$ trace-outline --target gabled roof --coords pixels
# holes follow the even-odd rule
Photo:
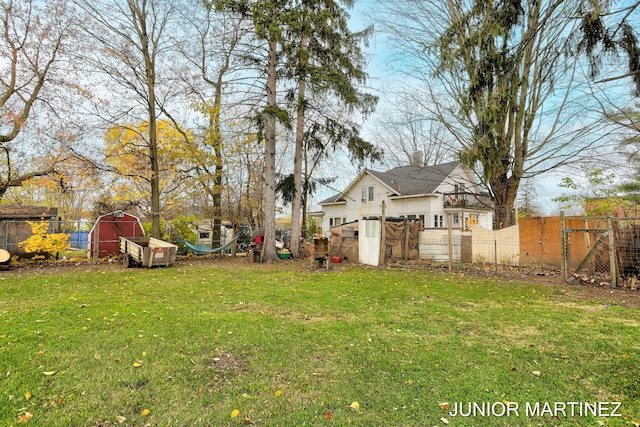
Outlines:
[[[452,162],[421,168],[414,168],[411,166],[398,167],[385,172],[368,171],[390,188],[393,189],[394,195],[405,196],[423,194],[432,194],[445,179],[452,173],[455,168],[459,166],[459,162]]]
[[[429,194],[433,194],[441,183],[460,165],[458,161],[420,168],[415,168],[411,166],[396,167],[385,172],[381,172],[367,169],[362,172],[340,193],[334,195],[320,202],[320,205],[344,202],[345,194],[349,192],[365,174],[372,176],[388,188],[391,196],[407,196]],[[456,177],[462,181],[467,181],[467,177]]]

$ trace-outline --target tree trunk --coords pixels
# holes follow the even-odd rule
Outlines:
[[[298,93],[295,144],[294,165],[294,188],[292,204],[291,229],[291,237],[290,250],[294,258],[300,257],[300,240],[302,227],[301,220],[301,213],[302,173],[302,161],[304,142],[305,109],[306,101],[305,97],[306,81],[306,75],[304,71],[306,66],[306,51],[308,43],[307,35],[303,35],[301,39],[301,50],[302,50],[300,62],[301,75],[298,76]]]
[[[508,178],[504,175],[497,180],[490,183],[494,195],[493,199],[494,203],[495,217],[495,229],[502,229],[511,226],[515,224],[515,219],[513,216],[513,209],[517,196],[517,192],[520,182],[520,178],[512,176],[513,177]]]
[[[276,226],[275,213],[276,207],[275,203],[276,195],[275,187],[276,177],[276,118],[273,109],[277,108],[276,90],[277,78],[276,74],[277,54],[276,49],[278,43],[274,40],[269,40],[267,74],[267,108],[269,111],[264,113],[264,135],[265,142],[263,195],[264,237],[262,252],[262,258],[263,262],[271,262],[277,259],[275,244],[275,236]]]
[[[149,134],[150,142],[149,146],[151,167],[151,209],[152,231],[152,237],[157,238],[161,238],[160,223],[160,191],[159,176],[158,153],[157,143],[156,122],[154,115],[150,115],[150,119]]]
[[[213,110],[210,114],[210,123],[211,141],[215,154],[215,160],[214,185],[212,195],[214,230],[214,234],[221,238],[222,202],[223,169],[222,154],[222,139],[220,125],[221,120],[222,86],[222,73],[220,73],[218,80],[215,86],[214,103]],[[220,241],[220,247],[222,242]]]
[[[147,79],[148,97],[149,133],[149,154],[151,170],[151,205],[152,237],[157,238],[161,238],[160,222],[160,186],[159,167],[158,152],[157,129],[155,89],[155,65],[151,57],[148,46],[148,40],[143,40],[143,45],[145,48],[143,52],[145,58]],[[144,20],[140,22],[144,25]]]

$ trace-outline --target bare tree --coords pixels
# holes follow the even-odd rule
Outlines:
[[[375,133],[375,143],[385,149],[385,162],[392,167],[412,164],[416,159],[423,165],[433,165],[454,160],[457,156],[458,145],[448,134],[445,127],[438,121],[431,118],[427,111],[416,102],[413,94],[400,92],[387,102],[387,107],[378,115],[374,125]]]
[[[45,164],[25,161],[37,155],[38,141],[44,138],[49,145],[58,141],[47,139],[47,134],[38,131],[43,127],[52,127],[52,122],[45,123],[47,112],[56,115],[57,100],[52,89],[54,84],[61,84],[65,55],[75,30],[74,17],[63,0],[46,3],[30,0],[2,0],[0,4],[0,54],[2,59],[0,65],[0,199],[10,187],[19,187],[29,179],[49,175],[55,171],[55,165],[67,157],[52,157]],[[43,113],[36,117],[37,112]]]
[[[245,122],[233,116],[243,110],[236,107],[256,95],[249,90],[258,78],[252,58],[257,47],[254,41],[254,29],[246,17],[236,15],[227,11],[216,9],[210,2],[187,2],[181,14],[183,22],[189,23],[184,28],[178,46],[186,62],[182,75],[194,109],[202,115],[204,122],[192,141],[184,141],[193,146],[192,165],[185,173],[207,196],[205,211],[211,214],[215,234],[219,230],[223,217],[223,198],[225,181],[229,180],[226,174],[236,174],[237,169],[225,170],[226,161],[225,154],[225,146],[235,146],[231,129],[238,129],[237,123]],[[240,217],[236,213],[229,218],[234,224]],[[185,133],[185,139],[190,137]]]
[[[393,39],[395,49],[401,56],[396,62],[406,76],[405,83],[415,88],[414,99],[431,117],[445,125],[451,139],[459,143],[461,159],[474,170],[491,193],[496,210],[497,227],[509,226],[513,221],[512,210],[520,183],[524,179],[545,173],[569,162],[576,162],[591,156],[590,149],[602,144],[601,117],[585,114],[585,105],[591,102],[591,94],[579,86],[588,80],[577,57],[567,54],[567,36],[580,25],[575,13],[585,4],[580,0],[486,2],[471,0],[429,1],[411,0],[403,3],[385,2],[381,5],[385,18],[381,23]]]
[[[146,148],[150,172],[148,179],[151,195],[151,205],[149,214],[152,222],[152,237],[160,237],[160,183],[157,130],[157,120],[173,94],[168,87],[171,82],[167,75],[161,80],[161,72],[167,69],[172,58],[167,54],[174,51],[174,42],[168,33],[176,15],[176,9],[173,0],[129,0],[116,2],[104,1],[75,0],[77,5],[86,12],[90,25],[85,25],[85,30],[93,42],[84,54],[98,76],[112,83],[105,88],[114,96],[108,106],[108,113],[104,116],[107,126],[120,125],[126,126],[125,123],[148,123],[147,131],[143,139]]]

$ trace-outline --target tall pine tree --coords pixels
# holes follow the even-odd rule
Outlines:
[[[322,94],[325,100],[326,94],[348,107],[350,114],[356,111],[366,114],[372,111],[377,101],[376,97],[361,91],[358,87],[366,81],[365,63],[361,48],[370,35],[371,28],[359,33],[352,33],[348,27],[348,13],[342,5],[351,9],[354,3],[350,0],[340,2],[333,0],[293,0],[285,14],[287,37],[283,44],[283,50],[286,58],[285,75],[297,85],[288,98],[295,100],[295,115],[296,119],[292,209],[292,230],[291,251],[294,257],[299,256],[299,245],[304,216],[302,211],[307,209],[301,202],[307,198],[303,194],[302,164],[306,145],[305,138],[325,141],[333,146],[344,144],[353,156],[359,160],[379,156],[379,152],[370,144],[359,137],[357,127],[346,121],[331,120],[327,116],[322,105],[314,105],[314,95]],[[307,113],[314,108],[320,117],[325,116],[325,123],[307,124]],[[305,181],[309,182],[309,177],[304,177]]]

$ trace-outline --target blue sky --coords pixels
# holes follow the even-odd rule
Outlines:
[[[380,97],[378,112],[385,107],[386,97],[382,87],[392,85],[398,78],[388,69],[387,64],[391,53],[383,35],[379,33],[374,33],[369,46],[365,50],[369,60],[368,72],[369,76],[368,84],[369,90]],[[559,204],[551,199],[568,191],[558,186],[560,179],[570,173],[560,171],[556,173],[549,173],[538,177],[534,180],[537,196],[537,204],[544,214],[557,214],[559,210]],[[334,193],[336,189],[342,189],[357,175],[358,171],[356,167],[350,164],[346,155],[339,156],[341,165],[332,164],[331,168],[334,173],[339,175],[339,179],[332,185],[333,189],[326,188],[320,190],[314,201],[316,202],[325,198]],[[376,3],[372,0],[356,1],[355,7],[351,12],[351,31],[363,30],[371,21],[366,15]],[[376,119],[375,114],[364,123],[363,130],[364,136],[371,140],[375,141],[375,137],[373,124]],[[373,165],[374,169],[382,170],[386,168],[382,165]]]

